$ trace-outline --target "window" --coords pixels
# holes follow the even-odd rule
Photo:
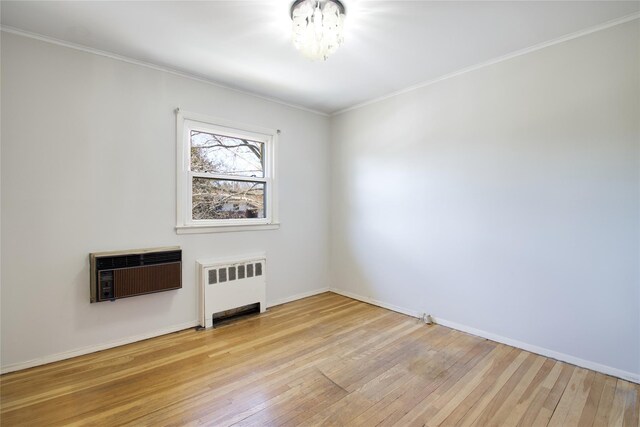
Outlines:
[[[270,228],[277,228],[276,208],[275,157],[276,131],[231,123],[225,120],[209,118],[198,114],[178,111],[177,116],[178,161],[177,170],[178,195],[177,232],[182,233],[225,231]]]

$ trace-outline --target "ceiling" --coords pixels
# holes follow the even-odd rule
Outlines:
[[[325,62],[313,62],[301,56],[293,47],[290,40],[289,0],[235,1],[147,1],[131,2],[67,1],[1,1],[1,26],[12,28],[146,62],[179,71],[230,87],[326,113],[332,113],[444,75],[626,16],[640,11],[640,1],[386,1],[346,0],[347,15],[344,45]]]

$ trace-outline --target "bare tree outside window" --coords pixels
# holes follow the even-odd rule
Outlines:
[[[197,174],[192,181],[192,220],[198,220],[253,218],[265,218],[265,197],[264,164],[264,143],[245,139],[191,130],[190,135],[190,169]],[[248,178],[257,178],[254,182]]]

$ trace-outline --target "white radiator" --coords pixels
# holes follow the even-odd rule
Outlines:
[[[199,260],[197,262],[200,293],[200,325],[207,328],[212,326],[212,314],[225,311],[256,303],[260,303],[260,312],[266,312],[266,254],[261,254],[231,259],[227,258],[223,259]]]

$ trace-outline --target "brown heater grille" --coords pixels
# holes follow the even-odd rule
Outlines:
[[[91,274],[91,302],[111,301],[116,299],[176,289],[181,288],[181,251],[179,247],[144,249],[137,250],[95,253],[90,254]]]
[[[121,298],[173,289],[177,289],[181,287],[180,275],[181,276],[180,262],[172,263],[120,269],[114,270],[114,298]]]

